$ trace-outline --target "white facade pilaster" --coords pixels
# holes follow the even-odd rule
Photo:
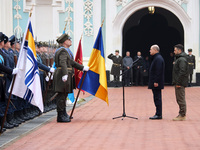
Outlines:
[[[0,28],[0,32],[2,32],[8,36],[9,38],[13,33],[13,17],[12,0],[1,0],[0,5],[0,21],[1,19]]]

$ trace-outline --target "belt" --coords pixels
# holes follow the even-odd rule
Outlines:
[[[67,68],[68,70],[72,70],[72,68]],[[63,69],[60,67],[56,68],[59,69]]]
[[[4,77],[6,75],[4,74],[0,74],[0,77]]]
[[[121,64],[119,64],[113,63],[113,65],[117,66],[121,66]]]
[[[45,71],[43,70],[39,68],[39,71]]]
[[[190,65],[194,65],[194,63],[187,63]]]

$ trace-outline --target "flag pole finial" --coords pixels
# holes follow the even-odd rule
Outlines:
[[[105,17],[104,18],[102,22],[101,27],[103,27],[103,25]]]
[[[66,28],[68,22],[66,20],[65,28],[64,26],[64,30],[65,32]]]
[[[83,32],[80,39],[81,40],[82,40],[83,34]]]
[[[33,8],[33,4],[32,3],[32,8],[31,6],[29,17],[33,16],[32,15]]]

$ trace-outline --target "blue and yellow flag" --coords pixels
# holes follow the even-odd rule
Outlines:
[[[105,61],[103,43],[102,32],[102,28],[100,27],[95,43],[93,47],[93,50],[90,57],[88,65],[90,68],[88,72],[84,72],[86,73],[86,76],[82,86],[82,90],[83,90],[103,100],[108,103],[109,105],[108,100],[107,81],[105,65]],[[79,83],[79,88],[82,81],[82,78],[81,81]],[[82,77],[83,78],[84,74]]]
[[[21,47],[18,60],[17,65],[16,67],[20,69],[19,70],[16,76],[15,82],[12,93],[13,94],[26,100],[32,104],[36,106],[43,112],[43,103],[41,87],[40,80],[39,71],[37,63],[37,59],[35,45],[32,27],[31,24],[31,18],[29,18],[26,30],[25,29],[25,34]]]

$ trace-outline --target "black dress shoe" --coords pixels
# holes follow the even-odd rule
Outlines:
[[[154,115],[153,117],[149,117],[149,119],[154,120],[158,119],[162,119],[162,116]]]

